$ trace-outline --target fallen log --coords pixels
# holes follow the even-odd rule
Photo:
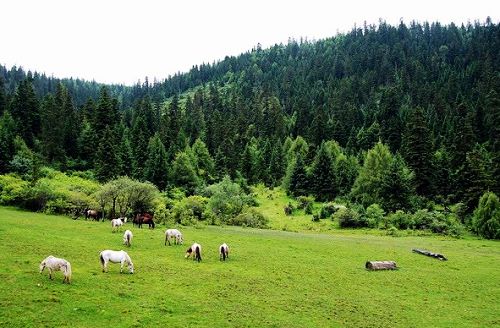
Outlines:
[[[398,269],[396,265],[396,262],[392,261],[367,261],[365,265],[365,268],[369,270],[394,270]]]
[[[447,261],[447,258],[443,255],[438,253],[434,253],[426,250],[416,249],[412,249],[413,252],[431,257],[433,257],[443,261]]]

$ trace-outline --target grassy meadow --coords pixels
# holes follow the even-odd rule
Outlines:
[[[107,274],[101,272],[98,254],[103,249],[122,249],[122,233],[112,233],[110,223],[92,222],[21,211],[0,206],[0,327],[156,327],[160,326],[181,327],[489,327],[500,326],[500,242],[469,238],[454,239],[437,236],[418,237],[410,236],[398,238],[350,231],[322,233],[207,226],[195,227],[181,227],[185,237],[184,246],[164,246],[164,226],[153,230],[133,228],[130,222],[124,226],[134,232],[133,246],[127,250],[135,265],[136,274],[119,274],[119,265],[111,264]],[[49,254],[69,260],[74,268],[72,285],[63,284],[60,271],[52,282],[46,273],[38,274],[38,263]],[[400,270],[369,272],[363,268],[366,260],[395,260]],[[184,259],[185,249],[194,241],[201,243],[203,261],[199,263]],[[413,247],[424,248],[447,255],[450,261],[444,262],[410,252]],[[220,262],[217,249],[223,241],[232,248],[228,262]]]

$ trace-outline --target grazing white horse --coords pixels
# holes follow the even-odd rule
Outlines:
[[[132,232],[130,230],[126,230],[124,233],[123,237],[123,241],[126,246],[130,247],[131,245],[132,240],[133,236]]]
[[[116,263],[120,263],[120,273],[122,273],[124,264],[127,263],[130,274],[134,273],[134,266],[129,255],[123,250],[117,251],[109,250],[105,250],[100,253],[100,260],[102,267],[103,272],[108,272],[107,268],[108,262]]]
[[[125,220],[125,223],[126,221],[126,217],[124,221],[123,219],[122,221],[123,218],[120,218],[116,219],[112,219],[111,222],[112,228],[112,232],[116,232],[118,230],[123,226]]]
[[[229,256],[229,248],[227,244],[225,243],[223,243],[219,248],[220,258],[221,262],[222,260],[225,261]]]
[[[53,271],[58,271],[58,270],[62,271],[64,276],[63,283],[71,283],[71,278],[72,272],[70,263],[64,259],[55,257],[50,255],[41,262],[39,267],[40,269],[40,275],[47,267],[49,271],[49,279],[53,279],[52,275]]]
[[[187,249],[185,257],[186,258],[191,257],[189,256],[193,255],[193,260],[197,260],[199,262],[202,260],[201,255],[201,245],[197,243],[194,243]]]
[[[183,242],[183,238],[182,234],[179,230],[175,229],[167,229],[165,233],[165,246],[167,242],[171,245],[171,241],[172,239],[174,240],[174,244],[182,244]]]

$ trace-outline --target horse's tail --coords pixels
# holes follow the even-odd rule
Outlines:
[[[100,262],[103,267],[104,267],[105,262],[103,256],[101,252],[100,257]]]
[[[199,262],[203,259],[201,259],[200,247],[198,246],[196,246],[195,251],[195,256],[197,261]]]
[[[131,238],[130,234],[127,234],[126,236],[127,238],[127,242],[128,246],[131,246],[131,242],[130,238]]]
[[[67,283],[71,283],[72,272],[71,265],[68,261],[66,264],[66,270],[64,274],[65,275],[65,279]]]
[[[225,261],[226,259],[226,255],[225,250],[223,246],[220,246],[220,259]]]

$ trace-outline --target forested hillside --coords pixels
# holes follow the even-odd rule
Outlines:
[[[45,165],[64,171],[87,171],[101,183],[123,175],[154,183],[161,191],[179,187],[189,196],[227,175],[243,184],[283,185],[291,196],[311,195],[320,201],[343,199],[365,207],[378,203],[387,212],[410,211],[436,204],[447,206],[460,203],[468,215],[477,207],[480,196],[489,191],[500,194],[500,25],[487,22],[463,26],[420,23],[355,27],[348,33],[315,42],[291,40],[264,50],[259,46],[246,53],[211,64],[196,66],[188,73],[175,75],[162,82],[140,83],[132,87],[103,85],[79,80],[54,78],[1,67],[0,75],[0,173],[14,172],[30,180],[37,180],[38,167]]]

